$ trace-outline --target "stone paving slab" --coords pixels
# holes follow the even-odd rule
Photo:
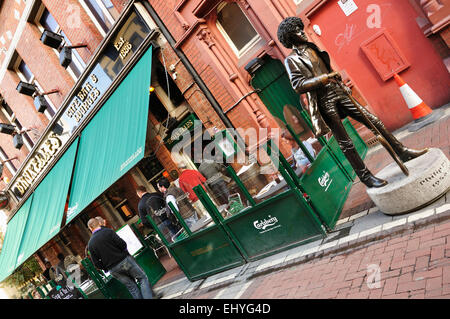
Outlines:
[[[405,215],[401,219],[386,218],[380,215],[379,211],[374,210],[370,213],[352,221],[354,229],[359,231],[351,232],[343,237],[330,240],[325,239],[317,241],[256,261],[241,266],[192,283],[185,278],[170,284],[155,288],[156,292],[161,292],[166,299],[179,298],[191,298],[203,293],[218,294],[217,299],[226,299],[241,298],[250,287],[248,283],[262,277],[270,277],[272,273],[318,260],[323,260],[327,256],[336,255],[349,251],[357,250],[359,246],[370,246],[373,242],[393,235],[402,233],[437,223],[450,223],[450,203],[446,202],[448,195],[440,202],[440,206],[435,206]],[[450,245],[450,231],[448,237],[447,248]],[[447,251],[450,256],[450,247]],[[355,295],[350,297],[359,297]]]

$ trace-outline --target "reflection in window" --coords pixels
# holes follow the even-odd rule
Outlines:
[[[54,18],[46,8],[45,8],[43,12],[39,21],[43,28],[50,31],[61,34],[64,38],[65,42],[65,45],[69,46],[72,45],[70,41],[64,33]],[[72,61],[68,67],[73,74],[75,80],[79,78],[82,72],[86,66],[83,60],[75,48],[72,52]]]
[[[105,34],[109,31],[116,20],[118,19],[119,13],[110,0],[84,0],[84,2],[88,8],[90,12],[94,17],[96,22],[98,23],[102,30]]]
[[[122,69],[123,67],[140,46],[145,38],[150,32],[149,28],[136,12],[132,12],[125,22],[123,26],[113,38],[106,48],[104,56],[100,58],[99,62],[102,68],[112,81],[117,75]]]
[[[261,39],[259,35],[250,22],[236,3],[225,3],[220,6],[219,7],[217,15],[217,24],[218,28],[222,33],[238,57],[242,56],[248,49]]]

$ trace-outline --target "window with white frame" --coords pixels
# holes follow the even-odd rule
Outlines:
[[[42,5],[38,12],[36,21],[37,25],[41,32],[48,30],[59,34],[63,36],[64,38],[65,45],[71,46],[71,43],[67,36],[66,36],[57,22],[45,6]],[[71,76],[75,81],[79,78],[86,66],[83,60],[77,51],[77,49],[72,49],[72,61],[67,70]],[[59,50],[53,49],[55,53],[59,56]]]
[[[237,3],[231,3],[223,2],[218,6],[217,13],[217,20],[216,24],[219,30],[239,58],[243,56],[247,52],[255,45],[261,41],[262,39],[242,10]]]
[[[6,166],[12,175],[14,175],[15,174],[17,170],[15,166],[10,161],[5,163]],[[7,155],[1,147],[0,148],[0,158],[3,162],[4,161],[8,159]]]
[[[111,28],[120,15],[116,8],[115,8],[110,0],[79,0],[79,1],[84,9],[88,14],[102,35],[105,36],[106,34]]]
[[[21,80],[22,81],[33,84],[36,86],[38,92],[40,93],[44,93],[43,89],[35,78],[33,74],[29,68],[24,61],[20,58],[17,59],[15,70]],[[49,107],[45,110],[44,114],[50,121],[56,113],[56,109],[54,105],[50,99],[45,95],[44,97],[49,105]]]

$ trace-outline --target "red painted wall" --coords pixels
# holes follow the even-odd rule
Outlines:
[[[320,26],[322,33],[320,39],[324,47],[328,51],[340,70],[345,69],[348,74],[369,104],[371,110],[379,116],[390,130],[396,129],[413,120],[412,116],[405,103],[393,78],[383,81],[362,50],[360,46],[363,42],[379,32],[379,28],[369,28],[367,22],[373,15],[373,11],[367,11],[369,5],[375,4],[380,7],[381,26],[391,35],[401,52],[410,63],[410,67],[399,74],[419,96],[432,108],[440,107],[450,101],[450,76],[441,58],[433,47],[430,40],[425,37],[416,22],[418,14],[407,0],[354,0],[359,9],[347,17],[335,1],[329,1],[313,14],[309,18],[311,22],[310,29],[315,24]]]

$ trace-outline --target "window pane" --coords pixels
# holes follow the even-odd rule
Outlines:
[[[10,117],[11,117],[15,114],[14,113],[7,103],[4,103],[2,106],[3,108],[9,116]]]
[[[32,140],[29,136],[27,132],[24,132],[22,135],[28,144],[32,147],[34,146],[34,142]],[[14,124],[19,130],[19,131],[23,129],[23,127],[20,122],[16,119],[14,122]]]
[[[218,14],[218,21],[230,39],[234,44],[237,50],[239,51],[255,37],[257,33],[247,18],[236,3],[232,3],[224,6],[222,10]]]
[[[77,49],[72,49],[72,61],[69,65],[69,67],[78,79],[82,72],[83,71],[85,66],[84,62],[81,57],[77,51]],[[60,33],[64,38],[67,46],[71,46],[72,45],[70,41],[63,31],[61,29]],[[76,62],[75,64],[75,60],[79,63],[77,64]]]
[[[18,69],[23,75],[28,82],[33,78],[33,75],[31,71],[28,67],[23,60],[22,60],[19,65]]]
[[[107,18],[99,5],[96,0],[85,0],[86,5],[87,5],[99,24],[101,25],[102,29],[106,32],[110,29],[112,25]]]
[[[107,0],[101,0],[104,5],[115,21],[116,20],[118,19],[119,13],[113,5],[111,1]]]
[[[54,18],[47,9],[44,9],[44,11],[39,21],[42,26],[44,26],[44,28],[51,31],[56,32],[58,31],[59,26],[55,19]]]

